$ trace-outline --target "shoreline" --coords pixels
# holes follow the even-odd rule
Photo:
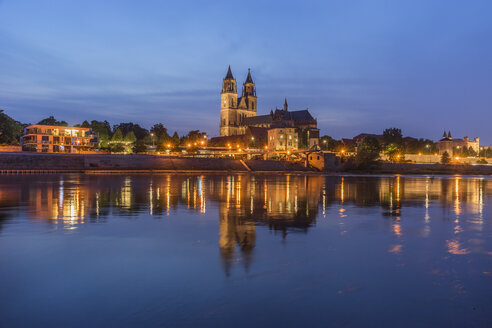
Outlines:
[[[99,175],[134,174],[239,174],[247,173],[258,174],[342,175],[346,174],[369,175],[472,175],[488,176],[492,174],[492,165],[427,164],[381,162],[378,168],[360,170],[342,165],[334,167],[329,170],[320,171],[313,168],[306,168],[302,162],[291,162],[275,160],[256,160],[225,158],[191,157],[161,156],[137,154],[131,155],[53,154],[33,153],[0,153],[0,174],[66,174],[70,173]]]

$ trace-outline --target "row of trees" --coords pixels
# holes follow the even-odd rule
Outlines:
[[[171,150],[178,151],[182,147],[186,147],[190,152],[195,151],[203,144],[206,139],[206,134],[197,130],[190,131],[187,135],[180,136],[175,131],[171,136],[162,123],[155,124],[148,130],[137,124],[131,123],[122,123],[111,126],[108,121],[86,120],[80,124],[76,124],[75,126],[90,128],[99,135],[100,149],[115,152],[145,152],[149,146],[155,146],[157,151]],[[0,110],[0,144],[18,145],[24,129],[28,125],[15,120]],[[60,126],[68,126],[68,122],[57,120],[53,115],[38,122],[37,124]]]
[[[206,133],[194,129],[185,135],[180,137],[176,131],[171,136],[162,123],[155,124],[148,130],[137,124],[131,123],[122,123],[115,125],[111,128],[110,124],[106,121],[103,122],[94,120],[90,122],[85,121],[79,126],[83,127],[90,128],[99,135],[100,143],[100,149],[107,150],[114,152],[145,152],[149,146],[155,147],[156,151],[163,151],[167,150],[174,151],[179,151],[181,147],[186,147],[190,153],[197,150],[199,146],[203,145],[206,138]]]
[[[384,129],[382,136],[374,136],[378,143],[381,151],[391,156],[404,153],[411,154],[432,154],[437,152],[437,144],[431,140],[427,139],[403,138],[401,129],[395,128]],[[345,143],[341,140],[336,140],[329,136],[324,136],[320,138],[320,146],[322,150],[337,151],[353,152],[356,150],[356,146],[354,142]]]

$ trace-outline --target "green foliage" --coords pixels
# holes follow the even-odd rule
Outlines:
[[[491,149],[487,147],[488,148],[481,147],[479,154],[480,157],[492,158],[492,149]]]
[[[111,141],[115,142],[119,142],[123,141],[123,134],[121,130],[117,128],[112,137]]]
[[[164,139],[169,139],[170,137],[168,133],[167,134],[167,129],[164,127],[162,123],[158,123],[151,127],[150,132],[154,134],[154,135],[157,140]]]
[[[341,143],[338,141],[329,136],[325,136],[327,135],[320,137],[320,147],[322,150],[333,151],[339,151],[341,147]]]
[[[384,144],[388,144],[392,143],[400,145],[402,144],[402,133],[401,129],[395,128],[388,128],[383,131],[383,142]]]
[[[124,139],[125,142],[134,143],[138,140],[137,139],[133,131],[128,132],[125,136]]]
[[[50,117],[43,119],[36,124],[45,125],[62,126],[68,126],[68,123],[65,121],[58,121],[53,117],[55,116],[50,116]]]
[[[114,153],[121,153],[125,151],[124,145],[121,143],[113,143],[115,144],[111,144],[111,152]]]
[[[16,121],[4,113],[3,114],[3,110],[0,110],[0,144],[18,144],[21,136],[23,132],[24,125],[20,122]]]
[[[114,130],[120,129],[122,133],[122,134],[126,136],[129,132],[133,132],[137,140],[142,140],[146,138],[149,134],[148,130],[145,129],[141,127],[137,124],[129,123],[121,123],[119,124],[114,126],[113,129]]]
[[[389,156],[390,161],[396,162],[400,162],[404,160],[404,154],[403,147],[400,145],[393,143],[391,143],[385,147],[384,153]]]
[[[442,154],[441,159],[441,163],[443,164],[447,164],[451,162],[451,158],[448,152],[446,151]]]
[[[380,146],[378,140],[374,137],[366,137],[361,143],[357,149],[357,153],[355,157],[355,162],[358,167],[362,169],[372,168],[376,165],[379,158]]]
[[[133,152],[136,153],[146,152],[147,151],[147,147],[144,141],[143,140],[139,140],[135,142],[135,146],[133,148]]]
[[[172,142],[173,146],[179,146],[180,142],[180,138],[177,132],[174,132],[174,133],[171,139],[172,139]]]
[[[100,121],[92,120],[89,125],[88,127],[92,129],[93,131],[94,132],[98,134],[99,140],[99,147],[103,149],[107,149],[109,147],[109,143],[111,135],[111,127],[108,121]],[[82,122],[82,126],[84,126],[87,121]]]
[[[309,145],[308,134],[308,130],[304,129],[298,128],[296,130],[298,137],[298,148],[301,149],[307,149]]]

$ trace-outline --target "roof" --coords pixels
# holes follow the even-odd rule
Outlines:
[[[32,124],[25,127],[26,129],[33,128],[44,128],[63,129],[68,129],[85,130],[91,130],[91,128],[80,127],[68,126],[50,125],[36,124]]]
[[[229,65],[227,73],[225,78],[223,79],[228,80],[234,80],[234,79],[231,69],[230,65]]]
[[[306,110],[292,111],[286,111],[284,115],[284,119],[288,119],[296,121],[301,121],[314,120],[314,119],[307,109]]]
[[[266,124],[270,124],[272,121],[272,116],[268,114],[269,115],[263,115],[255,116],[244,118],[243,123],[243,125],[249,125]]]
[[[254,83],[251,76],[250,70],[248,67],[248,73],[245,83]]]

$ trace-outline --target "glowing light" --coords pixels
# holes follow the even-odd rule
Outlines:
[[[201,145],[204,145],[204,141],[201,141]]]
[[[170,148],[172,146],[169,144],[167,144],[167,148]]]
[[[187,144],[188,149],[190,146],[191,148],[191,146],[190,142],[189,144]]]

